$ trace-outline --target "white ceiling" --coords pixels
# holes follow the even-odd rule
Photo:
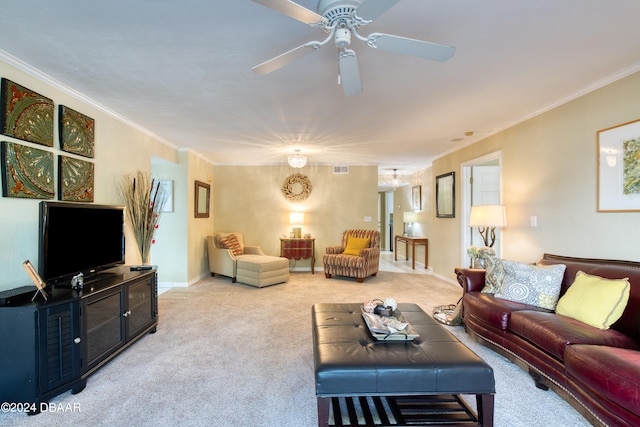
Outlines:
[[[443,63],[371,49],[355,38],[350,47],[357,52],[364,92],[347,98],[337,84],[337,53],[333,43],[271,74],[261,76],[251,72],[251,67],[306,42],[324,38],[324,33],[249,0],[124,0],[95,1],[77,0],[6,0],[0,11],[0,57],[12,63],[23,63],[177,147],[191,148],[213,163],[254,165],[280,163],[297,147],[314,163],[348,165],[378,165],[381,174],[390,174],[395,167],[401,176],[427,167],[437,156],[466,145],[640,69],[640,0],[403,0],[363,30],[362,34],[381,32],[456,46],[455,57]],[[301,5],[314,10],[318,0],[297,0]]]

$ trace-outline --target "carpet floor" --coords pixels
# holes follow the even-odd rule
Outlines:
[[[429,314],[435,306],[454,303],[461,297],[461,288],[428,274],[419,275],[381,271],[361,284],[352,279],[336,277],[327,280],[322,273],[294,272],[288,283],[258,289],[230,281],[224,277],[205,278],[189,288],[175,288],[159,295],[159,323],[157,332],[146,336],[89,378],[86,389],[75,396],[68,392],[53,399],[50,411],[33,416],[0,412],[0,426],[238,426],[311,427],[317,425],[311,330],[311,306],[317,302],[363,302],[370,299],[392,297],[399,302],[415,302]],[[583,417],[553,392],[536,389],[528,374],[504,358],[471,340],[461,327],[447,327],[450,331],[493,367],[496,380],[495,423],[497,427],[564,425],[577,427],[589,425]]]

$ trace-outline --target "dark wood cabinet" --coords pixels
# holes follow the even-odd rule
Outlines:
[[[157,325],[157,270],[131,271],[126,266],[107,271],[103,279],[84,286],[81,292],[65,288],[54,288],[48,301],[32,303],[10,307],[0,307],[0,342],[4,343],[0,355],[0,402],[32,404],[33,412],[38,412],[40,402],[45,402],[52,397],[68,390],[77,393],[83,389],[90,375],[148,332],[155,332]]]
[[[139,276],[98,292],[94,292],[82,300],[83,313],[82,317],[83,335],[86,341],[84,359],[83,378],[110,360],[118,353],[146,332],[155,332],[157,321],[157,285],[155,277],[155,271],[149,274],[131,273],[130,276]]]

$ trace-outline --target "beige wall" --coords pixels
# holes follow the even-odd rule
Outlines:
[[[640,118],[640,72],[472,145],[436,160],[433,165],[411,176],[411,185],[395,190],[394,214],[396,235],[402,233],[402,213],[411,207],[411,186],[422,185],[422,209],[419,213],[416,235],[429,237],[429,266],[438,274],[453,279],[453,269],[460,264],[461,244],[460,205],[460,183],[456,181],[456,219],[434,218],[434,177],[454,170],[459,181],[461,163],[500,150],[503,156],[503,192],[509,225],[503,232],[504,257],[525,262],[535,261],[545,252],[576,256],[638,260],[639,223],[640,213],[597,213],[596,131]],[[269,254],[279,254],[279,236],[289,233],[288,215],[291,210],[305,211],[304,231],[316,237],[317,266],[321,266],[324,247],[339,243],[341,232],[348,228],[378,228],[377,167],[350,167],[350,175],[333,175],[331,166],[309,165],[301,170],[312,182],[313,190],[309,199],[297,205],[286,202],[280,191],[284,179],[295,170],[286,165],[257,167],[247,166],[212,166],[192,152],[181,152],[143,131],[120,120],[64,90],[0,61],[0,74],[25,86],[91,117],[96,119],[95,204],[121,204],[115,189],[120,177],[136,169],[156,171],[175,180],[174,195],[178,211],[163,216],[157,242],[152,251],[152,262],[160,264],[160,281],[187,284],[208,273],[204,236],[215,231],[241,230],[246,234],[248,243],[259,244]],[[0,242],[5,249],[0,252],[0,290],[30,284],[21,264],[26,258],[37,264],[38,200],[1,198],[0,203]],[[212,216],[208,219],[193,219],[193,193],[195,180],[212,183]],[[127,229],[127,263],[139,263],[139,258],[132,237]],[[538,217],[538,228],[528,226],[532,214]],[[2,140],[38,146],[4,136]],[[61,153],[56,140],[55,148],[46,148],[56,155]],[[165,166],[152,165],[152,158],[166,162]],[[424,259],[420,247],[416,259]]]
[[[192,283],[197,279],[206,275],[210,274],[206,249],[206,236],[211,235],[214,231],[214,219],[212,207],[213,190],[214,184],[213,178],[214,174],[214,167],[201,157],[190,151],[186,153],[188,168],[188,186],[187,190],[188,198],[187,208],[188,230],[187,252],[188,254],[188,277]],[[209,218],[195,218],[195,181],[199,181],[210,185]],[[181,156],[186,154],[181,152]]]
[[[167,165],[178,165],[178,150],[165,142],[153,137],[147,132],[117,118],[100,107],[85,101],[66,89],[45,81],[32,71],[24,71],[0,60],[0,75],[52,99],[55,104],[54,129],[54,147],[48,148],[2,135],[2,141],[10,141],[50,151],[54,154],[54,173],[57,183],[57,155],[64,154],[59,148],[57,122],[58,105],[63,104],[95,119],[95,158],[90,160],[95,164],[95,204],[122,204],[117,193],[117,186],[122,176],[135,170],[152,171],[152,158],[160,161]],[[0,244],[3,249],[0,253],[0,290],[32,284],[21,265],[27,258],[37,265],[38,259],[38,214],[39,200],[0,197]],[[207,269],[203,265],[203,238],[213,228],[199,225],[189,228],[189,241],[196,242],[184,258],[195,267],[182,274],[165,276],[170,270],[163,261],[161,265],[163,251],[174,252],[173,261],[177,263],[182,255],[181,248],[172,244],[172,238],[159,238],[152,249],[151,262],[159,264],[159,281],[186,282],[205,273]],[[137,264],[140,259],[131,231],[126,227],[126,263]],[[195,176],[212,174],[199,160],[186,165],[186,172],[193,166]],[[91,241],[81,240],[87,236],[80,235],[76,237],[90,248]],[[192,185],[187,185],[184,171],[185,181],[183,194],[187,194]],[[166,226],[161,218],[160,229]],[[168,213],[165,218],[172,219]]]
[[[291,229],[289,222],[289,211],[300,211],[305,213],[305,223],[302,227],[302,233],[311,233],[316,239],[316,266],[321,266],[325,246],[339,245],[342,231],[349,228],[378,229],[377,178],[377,167],[350,167],[349,175],[334,175],[332,166],[308,165],[299,171],[308,177],[312,185],[312,191],[308,199],[298,204],[288,202],[280,191],[286,177],[297,171],[286,165],[274,166],[216,166],[214,170],[213,201],[213,212],[216,232],[233,231],[243,231],[247,244],[259,245],[268,255],[279,255],[281,234],[288,235]],[[309,267],[308,261],[299,261],[297,267]],[[364,222],[364,216],[371,216],[371,222]]]
[[[503,230],[503,257],[523,262],[536,262],[545,252],[579,257],[591,257],[640,261],[638,246],[640,239],[640,212],[616,213],[597,212],[597,176],[596,131],[640,118],[640,72],[628,77],[538,116],[433,162],[433,177],[453,170],[459,178],[461,163],[502,149],[503,159],[503,193],[509,227]],[[456,219],[440,219],[430,214],[429,232],[432,243],[430,257],[435,272],[454,278],[453,270],[459,263],[461,250],[460,199],[460,183],[456,182]],[[538,217],[538,227],[530,227],[530,218],[533,214]]]

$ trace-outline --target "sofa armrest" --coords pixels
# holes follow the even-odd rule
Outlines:
[[[326,254],[339,254],[343,252],[344,248],[341,246],[328,246],[330,247],[326,247]]]
[[[473,292],[480,292],[483,288],[485,284],[485,269],[460,268],[456,268],[455,271],[457,277],[457,281],[463,289],[464,293]]]
[[[265,255],[262,250],[260,246],[245,245],[244,248],[244,254],[264,255]]]

